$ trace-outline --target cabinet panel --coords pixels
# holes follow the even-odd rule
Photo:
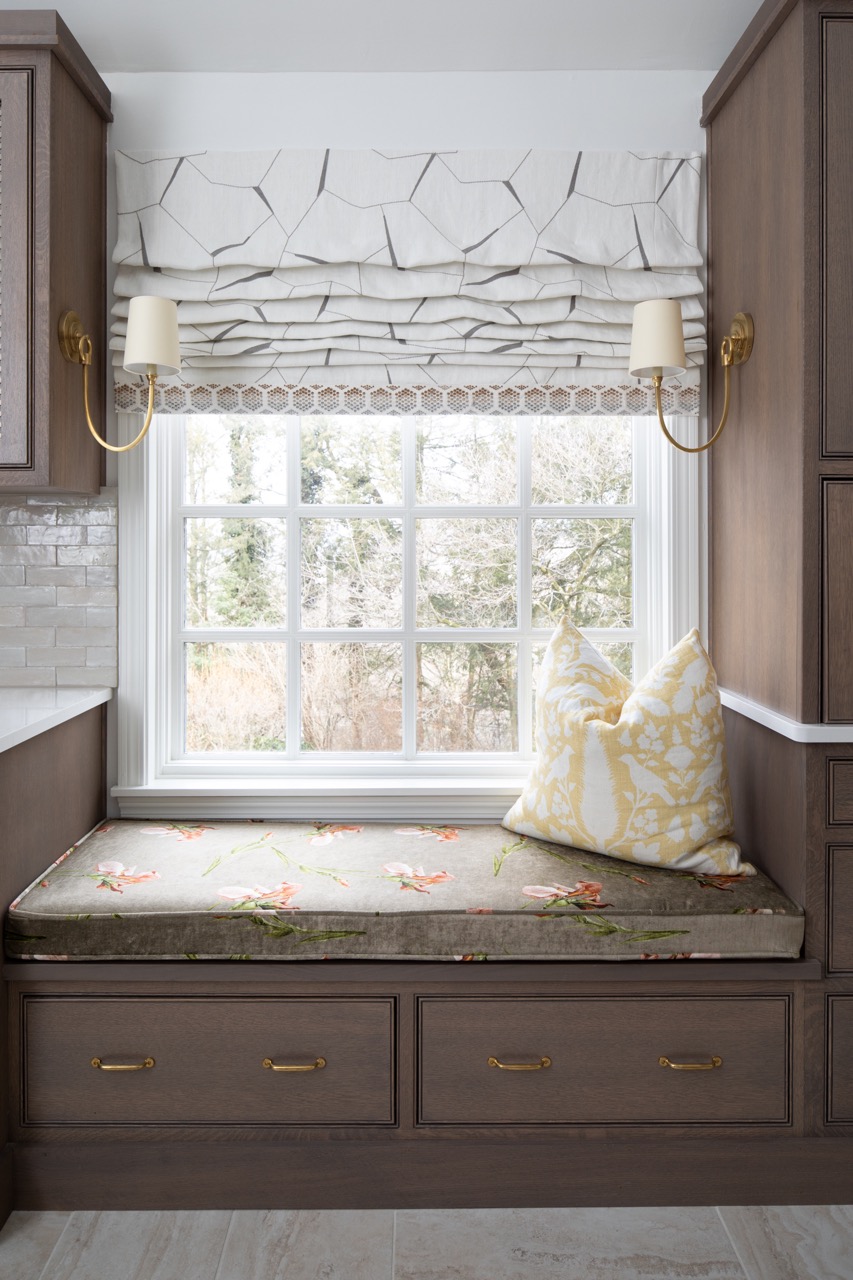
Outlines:
[[[829,996],[827,1006],[829,1041],[829,1068],[827,1120],[831,1123],[853,1123],[853,995]]]
[[[853,553],[853,480],[824,482],[824,590],[823,613],[823,696],[824,720],[831,722],[853,721]]]
[[[30,468],[32,464],[32,411],[31,316],[32,252],[31,233],[32,187],[31,138],[32,72],[28,70],[0,70],[0,473],[9,468]]]
[[[853,18],[825,18],[823,23],[824,103],[823,163],[824,173],[824,242],[823,246],[824,334],[823,366],[824,450],[829,455],[853,455],[853,364],[849,357],[850,330],[853,325],[853,255],[849,252],[851,222],[853,218]]]
[[[827,853],[828,863],[827,875],[828,895],[828,968],[830,972],[853,972],[853,846],[830,846]]]

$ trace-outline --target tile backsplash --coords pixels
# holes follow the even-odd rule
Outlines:
[[[111,487],[92,497],[77,495],[0,495],[0,685],[37,687],[117,685],[117,491]]]

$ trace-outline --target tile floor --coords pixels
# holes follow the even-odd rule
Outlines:
[[[0,1233],[0,1277],[4,1280],[677,1280],[853,1280],[853,1206],[826,1207],[486,1210],[442,1211],[275,1211],[15,1213]]]

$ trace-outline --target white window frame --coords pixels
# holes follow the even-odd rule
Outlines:
[[[282,752],[257,757],[175,758],[169,740],[181,727],[182,658],[172,621],[182,610],[182,528],[177,417],[156,418],[146,446],[119,456],[119,656],[117,785],[112,791],[123,817],[255,817],[492,820],[502,817],[519,792],[529,771],[532,742],[522,715],[518,753],[431,755],[413,760],[325,753],[298,760]],[[637,675],[649,667],[694,625],[701,628],[705,617],[704,526],[705,458],[683,454],[667,444],[653,417],[634,418],[635,502],[630,507],[599,512],[633,518],[635,555],[633,637]],[[696,419],[671,419],[670,426],[686,444],[696,442]],[[532,705],[528,663],[519,662],[520,706]],[[135,419],[119,414],[120,439],[132,439]],[[400,641],[400,633],[370,632],[352,639]],[[459,507],[453,514],[498,514],[497,509]],[[494,633],[495,642],[518,640],[513,628]],[[542,515],[572,516],[573,509],[542,509]],[[295,680],[288,679],[288,698],[299,697]],[[289,661],[297,652],[298,641],[290,641]],[[291,500],[296,496],[297,477],[291,477]],[[343,638],[324,631],[322,639]]]

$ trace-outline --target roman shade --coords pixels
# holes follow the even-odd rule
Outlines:
[[[183,369],[158,388],[159,412],[369,412],[653,413],[651,392],[627,374],[633,305],[657,297],[680,299],[690,369],[665,389],[668,411],[698,414],[698,370],[705,345],[698,243],[700,155],[533,151],[303,151],[116,154],[118,236],[112,346],[117,367],[116,404],[121,411],[140,407],[143,383],[120,370],[129,298],[140,293],[167,296],[178,302]]]

